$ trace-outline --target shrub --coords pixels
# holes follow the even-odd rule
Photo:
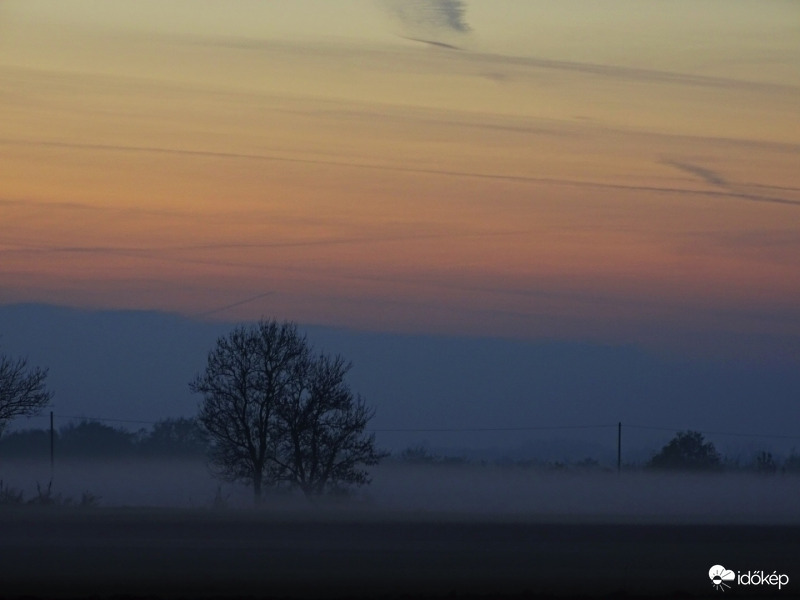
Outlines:
[[[4,484],[4,482],[0,479],[0,506],[10,506],[23,504],[24,500],[22,491]]]
[[[721,459],[712,442],[705,442],[702,433],[695,431],[678,432],[675,437],[658,452],[648,463],[648,468],[666,470],[681,470],[708,471],[721,469]]]

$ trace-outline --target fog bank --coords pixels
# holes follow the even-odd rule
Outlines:
[[[346,500],[324,500],[313,505],[297,496],[268,496],[264,509],[284,513],[331,510],[347,514],[411,516],[439,519],[468,518],[582,522],[787,524],[800,522],[797,500],[800,495],[800,477],[789,475],[762,475],[742,473],[697,474],[659,474],[641,471],[556,471],[539,468],[472,464],[456,465],[421,465],[389,462],[372,470],[373,482]],[[131,460],[106,462],[73,460],[57,463],[53,480],[53,493],[79,501],[84,491],[99,497],[99,507],[164,507],[252,509],[252,494],[244,485],[221,482],[215,479],[201,460]],[[50,479],[49,464],[21,460],[0,462],[0,477],[5,485],[22,491],[26,500],[37,496],[37,484],[44,490]]]

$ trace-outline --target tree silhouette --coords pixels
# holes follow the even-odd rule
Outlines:
[[[14,360],[9,358],[4,355],[0,355],[0,436],[11,419],[20,416],[32,416],[37,414],[50,402],[53,392],[47,391],[45,383],[48,371],[37,367],[28,367],[27,359],[21,358]]]
[[[362,485],[369,482],[368,472],[359,466],[376,465],[385,454],[376,451],[374,435],[364,436],[364,430],[375,411],[368,408],[360,396],[354,396],[343,378],[352,366],[339,356],[331,357],[322,355],[309,363],[304,392],[293,395],[280,405],[278,412],[278,451],[273,459],[279,468],[279,479],[299,487],[308,498],[329,491],[335,491],[351,485]]]
[[[716,470],[721,468],[721,459],[713,444],[709,442],[705,442],[702,433],[695,431],[678,432],[675,437],[667,444],[649,461],[648,466],[655,469],[680,470]]]
[[[252,485],[256,503],[261,501],[263,487],[297,487],[309,497],[351,485],[360,485],[369,482],[367,474],[360,466],[376,464],[382,455],[374,449],[374,436],[364,436],[364,428],[373,414],[359,397],[354,397],[343,379],[350,366],[339,357],[331,358],[323,355],[313,358],[305,337],[300,335],[295,324],[268,320],[249,327],[241,326],[217,340],[216,346],[209,354],[205,371],[190,383],[191,391],[203,395],[198,420],[209,436],[212,463],[218,475],[231,481],[240,480]]]

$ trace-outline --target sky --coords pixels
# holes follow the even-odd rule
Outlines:
[[[0,304],[45,303],[79,308],[167,311],[198,319],[250,320],[265,316],[362,331],[564,341],[639,346],[680,355],[724,356],[783,363],[800,359],[800,3],[774,0],[606,0],[475,0],[460,3],[417,0],[297,0],[286,2],[199,0],[0,0]]]

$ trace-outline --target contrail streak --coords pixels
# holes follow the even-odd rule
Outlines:
[[[275,155],[176,149],[159,147],[129,146],[105,144],[86,144],[63,142],[17,140],[0,138],[0,144],[71,148],[122,152],[153,153],[196,156],[209,156],[223,158],[234,158],[304,164],[339,166],[349,168],[391,172],[410,173],[491,180],[513,181],[523,183],[540,183],[565,186],[601,189],[613,189],[651,192],[669,194],[732,198],[754,202],[777,204],[791,206],[800,206],[800,201],[773,196],[758,195],[733,191],[729,188],[722,188],[718,191],[607,183],[533,176],[461,171],[455,170],[382,165],[334,160],[308,159]]]
[[[226,305],[202,312],[188,315],[193,318],[204,317],[213,314],[225,311],[225,310],[249,303],[261,298],[271,295],[275,292],[270,291],[256,295],[252,297]]]

